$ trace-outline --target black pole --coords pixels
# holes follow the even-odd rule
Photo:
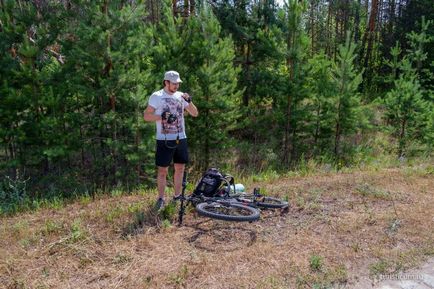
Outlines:
[[[184,205],[185,197],[185,191],[187,183],[187,171],[185,167],[184,171],[182,185],[182,190],[180,204],[179,216],[178,221],[178,225],[181,226],[183,221],[183,216],[185,212],[185,203]]]

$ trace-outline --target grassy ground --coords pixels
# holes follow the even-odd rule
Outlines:
[[[422,167],[339,173],[319,173],[311,176],[282,178],[255,182],[250,185],[260,187],[270,195],[287,198],[291,206],[286,215],[276,211],[262,211],[260,221],[252,223],[230,223],[202,218],[189,211],[184,226],[180,228],[154,214],[150,208],[155,196],[150,194],[104,197],[94,200],[83,198],[72,204],[56,209],[47,209],[0,219],[0,288],[272,288],[349,288],[362,276],[393,273],[419,264],[434,253],[434,179],[431,167]]]

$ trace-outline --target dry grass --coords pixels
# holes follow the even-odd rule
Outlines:
[[[151,213],[150,206],[153,196],[138,196],[104,197],[91,202],[81,201],[57,210],[47,210],[2,218],[0,229],[0,287],[9,288],[239,288],[350,288],[360,276],[380,274],[405,269],[421,262],[429,255],[434,255],[434,177],[421,170],[396,169],[376,172],[360,172],[280,179],[267,183],[255,183],[272,195],[288,198],[291,205],[289,212],[283,215],[272,211],[263,211],[261,220],[253,223],[230,223],[200,218],[191,212],[185,217],[185,227],[162,226],[158,217]]]

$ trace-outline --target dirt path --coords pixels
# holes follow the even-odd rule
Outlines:
[[[354,285],[354,289],[434,289],[434,258],[430,258],[424,265],[406,272],[395,274],[384,275],[380,276],[380,280],[373,283],[370,279],[366,278],[358,283]]]

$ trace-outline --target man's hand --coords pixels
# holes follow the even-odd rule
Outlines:
[[[190,103],[192,101],[192,97],[187,93],[183,93],[182,96],[187,103]]]

